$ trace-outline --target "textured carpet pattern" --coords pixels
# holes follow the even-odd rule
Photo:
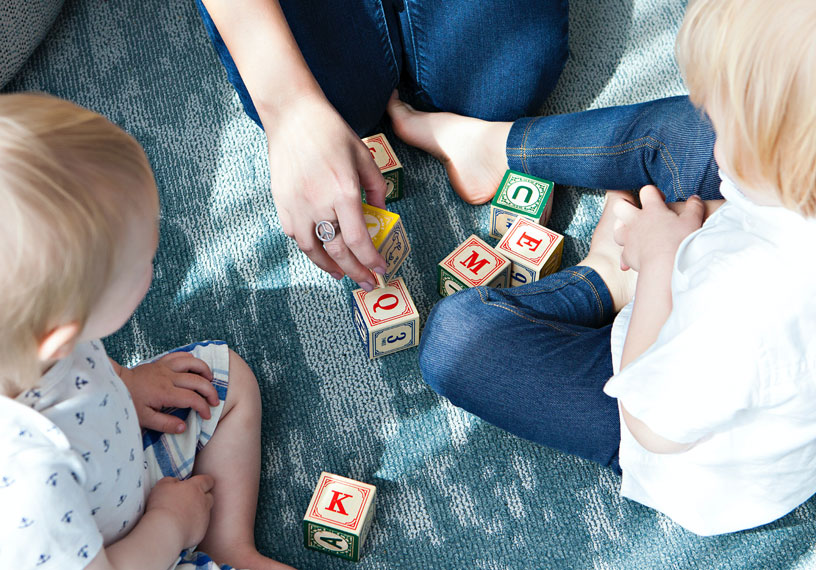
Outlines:
[[[684,568],[806,568],[816,566],[813,500],[770,527],[706,540],[691,535],[656,512],[618,497],[618,478],[609,471],[508,435],[445,403],[422,383],[415,348],[371,362],[365,357],[350,317],[350,282],[337,283],[314,268],[281,231],[270,195],[265,142],[259,130],[243,115],[198,21],[192,0],[68,0],[49,36],[5,90],[45,90],[98,110],[134,134],[145,147],[156,172],[162,203],[161,239],[153,288],[129,325],[106,342],[112,355],[126,364],[195,339],[224,338],[252,364],[261,384],[264,411],[263,468],[257,527],[260,550],[302,569],[350,568],[350,563],[303,549],[300,522],[320,472],[326,470],[372,483],[379,488],[378,511],[358,569]],[[683,93],[672,54],[673,38],[685,7],[683,0],[573,0],[571,13],[572,57],[545,113],[564,112]],[[405,168],[408,197],[392,206],[403,218],[414,250],[401,271],[424,320],[435,301],[435,264],[471,232],[486,237],[487,208],[466,206],[452,193],[441,166],[427,155],[393,141]],[[552,226],[568,235],[565,264],[580,259],[597,216],[601,193],[558,188]]]

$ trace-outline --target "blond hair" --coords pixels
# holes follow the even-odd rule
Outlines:
[[[56,97],[32,94],[0,95],[0,202],[4,211],[4,220],[0,227],[0,333],[0,382],[4,393],[18,393],[35,383],[40,374],[36,353],[39,342],[53,327],[71,322],[84,326],[94,303],[109,282],[116,252],[123,235],[129,213],[143,211],[157,200],[152,172],[142,148],[132,137],[100,115]]]
[[[770,188],[777,193],[784,206],[809,217],[816,215],[816,2],[812,0],[691,0],[676,43],[676,54],[693,102],[708,112],[717,131],[719,148],[732,176],[747,187],[763,190]]]

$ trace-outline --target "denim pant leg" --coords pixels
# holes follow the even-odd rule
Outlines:
[[[368,135],[381,119],[391,93],[398,84],[402,65],[402,49],[399,43],[397,7],[392,4],[401,0],[357,0],[353,2],[335,2],[324,0],[280,0],[281,7],[305,60],[329,101],[360,136]],[[214,23],[200,0],[195,1],[208,34],[233,86],[238,94],[246,112],[258,125],[262,127],[258,114],[237,68]],[[271,60],[278,54],[267,54]]]
[[[507,157],[510,168],[537,175],[565,185],[604,189],[633,189],[653,183],[665,193],[668,201],[683,201],[694,193],[705,199],[720,199],[718,169],[713,157],[714,131],[708,118],[691,104],[687,96],[677,96],[633,105],[612,107],[562,115],[524,118],[514,123],[507,141]]]
[[[437,109],[488,120],[511,120],[538,112],[546,98],[555,86],[568,57],[568,0],[449,0],[432,2],[427,0],[404,0],[404,9],[400,14],[400,18],[405,56],[405,82],[415,89],[420,100]]]
[[[618,469],[617,457],[620,440],[620,428],[617,401],[603,393],[603,386],[612,375],[610,344],[611,322],[614,316],[612,300],[604,282],[592,269],[580,266],[566,269],[525,286],[508,289],[478,288],[463,290],[441,300],[429,315],[420,346],[420,365],[423,377],[433,389],[456,405],[509,432],[532,441]]]

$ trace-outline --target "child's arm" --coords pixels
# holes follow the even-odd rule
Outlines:
[[[672,310],[671,279],[675,256],[681,242],[691,233],[701,226],[705,209],[701,200],[695,196],[688,200],[681,213],[677,214],[665,205],[662,194],[653,186],[646,186],[641,191],[641,210],[626,201],[620,201],[615,210],[617,218],[615,236],[616,241],[624,247],[621,260],[622,265],[638,270],[638,278],[632,315],[623,349],[621,364],[622,370],[653,344]],[[644,448],[657,453],[674,453],[689,449],[693,444],[673,442],[656,434],[644,423],[628,413],[621,401],[621,411],[627,426],[632,434]]]
[[[162,570],[171,566],[183,549],[194,546],[202,540],[209,525],[210,513],[213,502],[211,492],[214,482],[210,475],[196,475],[183,482],[172,478],[164,478],[158,482],[149,495],[145,513],[135,527],[122,539],[102,549],[88,566],[87,570]]]
[[[208,419],[210,415],[210,406],[218,406],[219,398],[215,387],[211,384],[212,374],[206,363],[186,352],[173,352],[155,361],[137,366],[131,369],[123,367],[111,359],[113,369],[126,385],[132,396],[140,424],[144,428],[165,432],[180,433],[185,429],[185,422],[172,415],[161,413],[162,408],[192,408],[203,418]]]

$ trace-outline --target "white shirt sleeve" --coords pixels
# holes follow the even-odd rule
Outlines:
[[[28,446],[4,458],[0,470],[0,504],[2,508],[0,519],[0,567],[22,570],[31,568],[68,570],[85,568],[102,548],[103,540],[95,522],[81,484],[83,460],[70,450],[62,450],[50,445]],[[22,433],[19,437],[33,437]]]
[[[654,344],[638,358],[609,380],[604,389],[605,393],[618,399],[630,414],[642,421],[655,433],[667,439],[682,443],[691,443],[742,420],[741,416],[756,405],[760,398],[763,358],[762,333],[756,330],[760,322],[769,322],[762,313],[759,300],[747,301],[739,291],[734,291],[734,267],[709,268],[706,281],[698,281],[683,291],[673,293],[673,309]]]

